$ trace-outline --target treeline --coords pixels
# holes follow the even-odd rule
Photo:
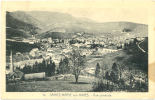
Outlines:
[[[108,91],[106,92],[111,91],[130,91],[135,92],[137,91],[144,92],[148,91],[148,78],[146,75],[145,79],[141,80],[142,78],[142,77],[137,80],[138,79],[134,77],[134,74],[130,73],[129,75],[125,76],[123,72],[125,71],[124,66],[119,65],[115,63],[114,62],[111,69],[107,71],[103,69],[102,70],[99,64],[100,63],[97,63],[95,72],[95,76],[97,79],[98,80],[94,83],[93,87],[93,91]],[[129,69],[129,73],[131,71],[130,67]],[[140,78],[140,75],[139,76]]]
[[[60,60],[59,65],[59,66],[57,69],[55,64],[52,60],[52,58],[51,58],[47,60],[43,59],[44,60],[40,63],[39,64],[36,60],[35,64],[31,65],[26,65],[22,68],[17,67],[16,69],[18,69],[24,73],[25,74],[34,73],[45,72],[47,76],[51,76],[57,74],[64,74],[71,73],[71,68],[69,64],[69,60],[66,56],[65,58]]]
[[[77,39],[73,39],[69,41],[70,44],[83,43],[84,45],[85,41],[75,40]]]
[[[24,74],[34,73],[45,72],[47,76],[51,76],[55,74],[56,66],[54,62],[53,63],[52,58],[51,58],[47,60],[43,59],[43,61],[41,63],[35,62],[35,64],[31,65],[25,65],[22,69],[18,68],[16,69],[20,69]]]

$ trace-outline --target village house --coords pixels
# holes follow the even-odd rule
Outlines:
[[[35,48],[31,50],[29,54],[33,57],[36,57],[34,56],[38,55],[39,49],[37,48]]]
[[[60,42],[59,39],[53,39],[54,44],[55,43],[59,43]]]
[[[18,70],[14,70],[16,71],[10,72],[7,74],[6,75],[7,81],[12,81],[19,80],[23,79],[24,75],[24,73]]]
[[[64,43],[65,45],[69,45],[69,39],[64,39]]]
[[[48,52],[52,52],[54,50],[52,48],[48,48],[47,51]]]
[[[48,42],[48,39],[46,38],[42,39],[41,38],[41,42],[46,43]]]
[[[79,41],[81,42],[85,42],[86,39],[83,37],[79,37],[75,39]]]
[[[85,44],[93,44],[93,40],[91,39],[86,39],[85,42]]]
[[[35,43],[40,43],[40,39],[36,39]]]
[[[63,48],[62,53],[67,53],[73,51],[70,49],[64,49]]]
[[[137,41],[141,41],[145,39],[144,37],[136,37]]]
[[[24,80],[39,79],[41,79],[45,78],[45,72],[39,72],[41,73],[37,73],[25,74],[24,76]]]
[[[93,50],[87,49],[82,49],[81,52],[81,54],[87,56],[92,54]]]
[[[48,38],[47,41],[48,39],[48,43],[53,43],[52,38]]]
[[[100,40],[94,40],[94,44],[100,44]]]

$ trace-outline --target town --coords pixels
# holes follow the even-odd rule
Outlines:
[[[130,39],[124,37],[122,40],[122,37],[117,37],[112,40],[111,38],[103,37],[98,38],[87,35],[86,35],[82,32],[80,33],[76,33],[75,37],[74,37],[71,39],[52,39],[50,36],[49,38],[37,39],[32,35],[32,38],[28,39],[26,39],[20,40],[22,39],[17,40],[17,37],[14,41],[19,42],[21,42],[31,44],[38,44],[41,46],[38,48],[33,48],[26,57],[27,61],[21,61],[23,60],[16,62],[15,60],[14,65],[14,66],[19,67],[20,65],[21,69],[25,64],[29,64],[32,65],[35,63],[33,58],[38,58],[38,59],[35,60],[39,62],[43,61],[41,60],[43,58],[47,59],[51,57],[52,59],[56,64],[58,67],[60,60],[70,56],[70,52],[75,48],[78,48],[83,56],[88,56],[92,54],[95,54],[96,56],[114,52],[125,48],[125,45],[129,45],[129,44],[134,42],[134,38],[135,39],[139,41],[144,40],[145,37],[129,38]],[[15,55],[17,56],[22,55],[19,51]],[[86,36],[81,36],[84,34]],[[10,40],[8,39],[7,39],[8,41]],[[12,40],[13,42],[13,38]],[[30,56],[32,57],[29,57]]]
[[[80,18],[73,16],[67,13],[39,11],[12,11],[14,12],[7,11],[6,14],[6,63],[5,67],[6,67],[5,73],[6,75],[6,91],[9,92],[111,92],[115,91],[132,92],[144,92],[148,91],[148,25],[135,22],[122,21],[114,22],[97,22],[90,19]]]

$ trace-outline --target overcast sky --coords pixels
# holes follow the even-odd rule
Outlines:
[[[119,9],[121,8],[114,8],[116,9],[108,8],[86,8],[88,9],[84,8],[74,8],[70,9],[56,10],[52,10],[55,11],[65,12],[77,17],[84,17],[89,18],[96,21],[101,22],[117,21],[128,21],[140,23],[147,24],[147,16],[148,14],[146,9],[135,9],[137,10],[130,8],[132,9],[123,8]]]

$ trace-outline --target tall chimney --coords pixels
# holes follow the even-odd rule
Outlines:
[[[12,51],[11,49],[10,58],[10,72],[14,72],[14,69],[12,56]]]

